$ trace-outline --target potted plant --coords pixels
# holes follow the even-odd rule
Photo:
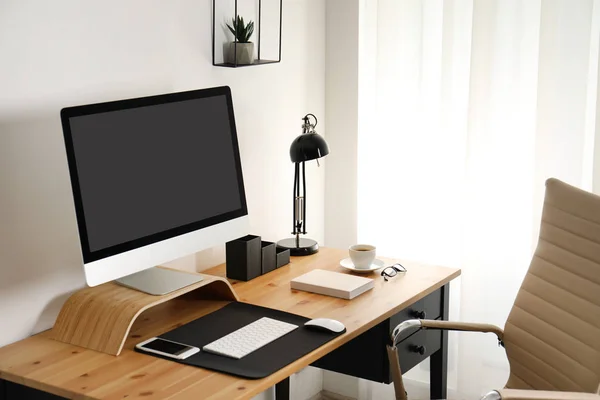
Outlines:
[[[234,36],[235,42],[230,43],[229,60],[230,63],[235,63],[244,65],[247,64],[252,64],[254,61],[254,43],[249,41],[254,31],[254,22],[251,21],[246,24],[244,22],[244,18],[239,16],[232,18],[232,25],[227,24],[227,26]]]

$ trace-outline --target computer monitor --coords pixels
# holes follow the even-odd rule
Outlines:
[[[248,234],[249,228],[247,208],[231,93],[228,87],[213,88],[65,108],[61,112],[61,117],[86,281],[91,286],[121,278],[120,282],[154,294],[163,294],[202,279],[187,273],[164,275],[166,270],[153,267]]]

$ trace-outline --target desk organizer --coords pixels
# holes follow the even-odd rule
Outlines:
[[[285,248],[277,246],[276,251],[276,268],[279,268],[290,263],[290,249]]]
[[[246,281],[256,278],[262,274],[262,267],[261,236],[248,235],[226,243],[226,269],[228,278],[237,280]]]
[[[261,270],[263,274],[273,271],[276,267],[276,244],[273,242],[261,241],[262,251],[262,261]]]
[[[290,263],[290,251],[276,246],[274,242],[262,241],[260,236],[252,235],[248,235],[226,243],[226,274],[227,278],[243,281],[248,281]]]

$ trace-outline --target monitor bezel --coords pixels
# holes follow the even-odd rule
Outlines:
[[[248,215],[241,162],[233,106],[231,91],[228,86],[195,90],[91,104],[63,108],[60,113],[67,158],[80,242],[84,264],[86,264],[176,237]],[[241,205],[239,209],[163,231],[104,248],[93,251],[90,249],[83,203],[81,193],[75,152],[70,125],[70,118],[95,114],[171,103],[218,96],[225,96],[227,105],[237,178]]]

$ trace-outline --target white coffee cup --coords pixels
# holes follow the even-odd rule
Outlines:
[[[375,259],[376,255],[376,247],[371,245],[363,244],[357,244],[349,247],[349,254],[353,264],[355,268],[360,269],[369,269]]]

